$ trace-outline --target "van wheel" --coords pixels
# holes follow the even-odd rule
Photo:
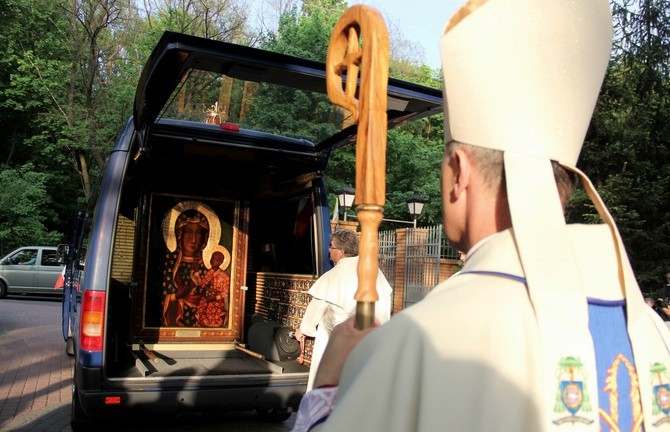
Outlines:
[[[80,404],[77,390],[75,385],[73,385],[71,408],[70,423],[71,428],[73,432],[79,432],[92,431],[94,428],[91,420],[84,412]]]
[[[263,410],[259,409],[256,410],[257,414],[262,420],[272,422],[283,422],[287,420],[291,416],[292,412],[291,410],[284,408],[272,408],[268,409]]]
[[[4,298],[7,294],[8,293],[7,286],[3,281],[0,281],[0,298]]]
[[[66,354],[70,356],[74,356],[74,342],[72,337],[71,336],[67,338],[65,352],[66,350]]]

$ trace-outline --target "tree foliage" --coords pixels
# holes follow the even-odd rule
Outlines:
[[[580,167],[591,178],[617,223],[640,284],[647,293],[654,291],[661,285],[661,278],[670,262],[670,87],[668,64],[670,59],[670,11],[667,0],[620,0],[613,4],[615,35],[612,58],[582,153]],[[593,222],[598,220],[597,213],[583,191],[579,191],[569,208],[569,219],[578,222]]]
[[[56,244],[60,238],[60,233],[46,230],[45,223],[49,218],[49,210],[46,206],[49,202],[49,197],[47,193],[47,185],[50,179],[48,174],[35,172],[32,164],[28,163],[16,169],[3,169],[0,173],[0,248],[10,250],[21,245]]]

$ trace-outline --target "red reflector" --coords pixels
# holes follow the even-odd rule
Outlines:
[[[220,125],[221,129],[228,131],[235,132],[239,132],[240,130],[239,124],[234,123],[222,122]]]
[[[121,397],[119,396],[108,396],[106,397],[105,398],[105,404],[108,405],[113,405],[120,404],[121,402]]]

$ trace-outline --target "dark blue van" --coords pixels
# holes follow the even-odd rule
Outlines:
[[[176,33],[165,33],[147,62],[136,92],[134,113],[121,132],[105,170],[101,193],[89,228],[84,223],[70,246],[70,256],[86,248],[85,267],[69,265],[65,294],[64,335],[75,358],[71,425],[75,431],[98,419],[137,411],[181,412],[215,410],[255,410],[265,416],[283,421],[297,407],[306,387],[309,365],[296,362],[302,350],[290,334],[299,324],[309,297],[305,292],[329,266],[330,216],[323,173],[332,149],[355,141],[356,126],[347,124],[346,113],[327,101],[324,63]],[[391,79],[388,88],[388,127],[441,112],[441,91]]]

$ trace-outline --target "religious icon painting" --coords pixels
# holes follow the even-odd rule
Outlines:
[[[229,342],[238,338],[241,319],[239,288],[241,284],[240,258],[244,245],[239,242],[239,201],[157,194],[152,194],[151,199],[151,214],[148,226],[147,265],[145,271],[145,287],[141,312],[141,327],[135,336],[145,341],[178,342],[194,341],[209,342]]]

